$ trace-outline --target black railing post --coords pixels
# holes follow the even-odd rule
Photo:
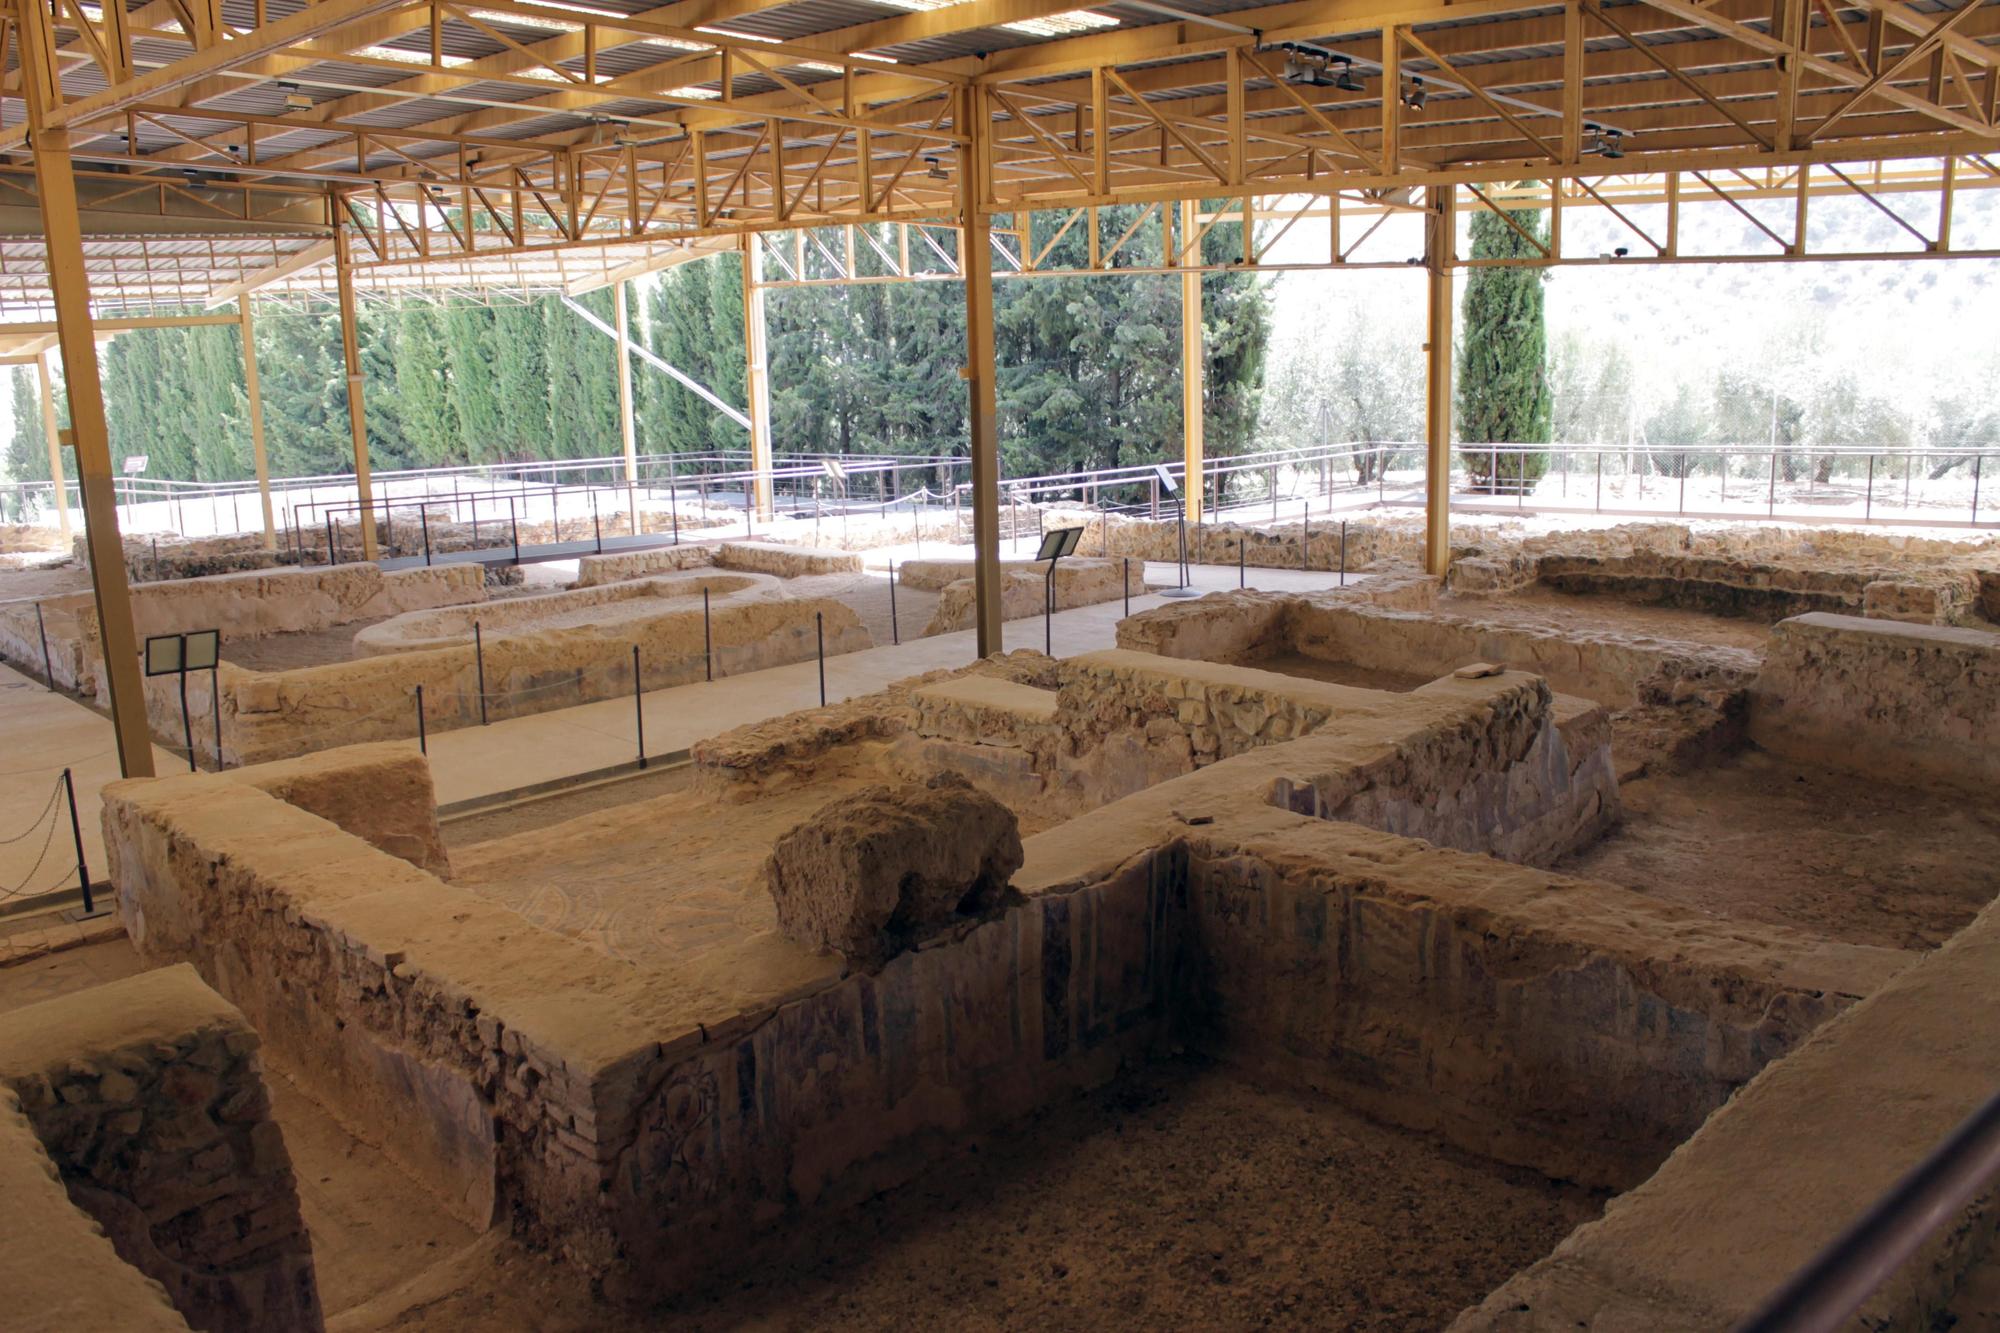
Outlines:
[[[424,686],[420,683],[415,687],[416,709],[416,720],[420,750],[421,754],[427,755],[427,732],[424,705]]]
[[[1123,613],[1125,617],[1130,617],[1130,602],[1129,573],[1130,559],[1125,557],[1122,561],[1121,574],[1121,585],[1123,596]]]
[[[488,725],[488,717],[485,675],[483,661],[483,633],[480,624],[475,620],[475,655],[477,687],[479,704],[480,722],[482,726]]]
[[[702,594],[703,600],[704,647],[706,679],[712,683],[714,677],[714,666],[712,636],[712,625],[710,611],[710,591],[705,587]]]
[[[815,612],[820,704],[823,708],[826,703],[825,667],[823,621],[823,613]]]
[[[514,563],[518,565],[520,561],[520,543],[518,529],[518,515],[514,499],[511,495],[508,500],[509,508],[510,526],[514,557]]]
[[[191,721],[186,683],[186,671],[184,669],[177,673],[179,688],[179,701],[183,720],[184,740],[190,773],[198,771],[191,735]]]
[[[48,688],[52,693],[58,688],[53,676],[52,661],[46,633],[43,608],[41,601],[37,600],[35,604],[38,632]]]
[[[899,645],[899,629],[897,611],[896,586],[897,579],[895,562],[891,560],[889,568],[889,594],[892,628],[892,646]]]
[[[1342,520],[1340,526],[1339,551],[1339,585],[1344,587],[1347,563],[1347,520]]]
[[[1239,553],[1239,590],[1247,587],[1247,527],[1239,533],[1238,541]]]
[[[632,648],[633,674],[633,691],[639,768],[644,770],[648,764],[645,747],[641,674],[640,647],[635,643]]]
[[[420,503],[419,512],[425,564],[428,568],[432,563],[432,556],[431,545],[428,530],[428,522],[427,507]]]
[[[326,516],[328,544],[328,566],[338,565],[335,531],[336,520],[330,509]]]
[[[65,767],[61,773],[68,803],[81,892],[86,916],[94,914],[94,905],[74,785],[72,770]]]
[[[592,511],[593,529],[596,553],[601,555],[603,550],[602,543],[601,521],[599,512],[596,492],[593,488],[590,493]]]
[[[1052,615],[1054,607],[1054,588],[1053,584],[1056,568],[1056,561],[1050,560],[1049,569],[1045,577],[1045,655],[1052,657]]]
[[[219,656],[218,662],[210,667],[212,704],[214,712],[214,724],[216,755],[216,769],[219,773],[224,767],[223,754],[222,707],[219,689]]]

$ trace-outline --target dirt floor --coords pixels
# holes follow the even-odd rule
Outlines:
[[[1647,776],[1621,786],[1625,821],[1593,847],[1563,860],[1559,871],[1620,884],[1718,917],[1791,926],[1848,942],[1912,949],[1934,948],[1963,926],[2000,891],[1993,870],[2000,862],[2000,808],[1954,795],[1899,787],[1789,764],[1753,750],[1691,772]]]
[[[239,667],[261,671],[279,671],[349,661],[357,657],[352,640],[357,632],[389,617],[377,617],[317,630],[273,634],[259,637],[223,641],[221,651],[223,659]]]
[[[502,838],[552,827],[578,817],[685,790],[693,779],[693,765],[684,762],[652,766],[646,772],[583,785],[483,810],[443,817],[442,834],[448,851],[455,852]]]
[[[1240,659],[1230,663],[1293,677],[1362,688],[1398,693],[1410,692],[1436,678],[1432,675],[1361,667],[1352,663],[1327,660],[1295,653],[1282,653],[1255,659]]]
[[[1470,597],[1447,593],[1438,599],[1438,612],[1497,623],[1555,630],[1562,633],[1613,632],[1747,649],[1762,654],[1768,639],[1771,623],[1753,619],[1726,617],[1699,611],[1626,602],[1611,596],[1570,595],[1536,587],[1499,597]]]
[[[1261,1089],[1225,1069],[1186,1059],[1154,1064],[942,1159],[924,1176],[814,1230],[808,1247],[702,1296],[643,1314],[596,1307],[574,1278],[504,1242],[475,1249],[404,1293],[401,1312],[386,1300],[336,1329],[375,1327],[430,1333],[526,1327],[552,1333],[746,1329],[785,1330],[1259,1328],[1434,1330],[1600,1211],[1604,1197],[1495,1164],[1371,1122],[1319,1099]]]
[[[57,557],[17,556],[0,561],[0,600],[47,596],[90,591],[91,583],[88,568],[75,562],[48,563]]]

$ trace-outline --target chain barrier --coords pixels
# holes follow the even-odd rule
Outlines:
[[[31,896],[30,885],[41,871],[53,842],[60,820],[55,816],[64,788],[63,778],[59,776],[52,787],[48,801],[42,810],[21,833],[0,840],[0,847],[23,842],[47,825],[41,846],[32,865],[16,884],[0,886],[0,901]],[[65,873],[75,866],[65,868]]]

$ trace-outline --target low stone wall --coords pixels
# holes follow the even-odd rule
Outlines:
[[[76,1333],[80,1329],[114,1329],[131,1333],[185,1333],[189,1326],[172,1305],[164,1288],[122,1259],[95,1219],[71,1202],[55,1165],[23,1113],[15,1093],[0,1083],[0,1197],[6,1200],[9,1227],[7,1244],[0,1247],[0,1289],[6,1292],[8,1326],[18,1333]]]
[[[2000,909],[1990,907],[1944,946],[1917,959],[1818,1030],[1783,1061],[1771,1064],[1700,1126],[1652,1176],[1451,1325],[1457,1333],[1595,1328],[1727,1328],[1741,1325],[1782,1283],[1833,1241],[1993,1093],[2000,1013],[1987,999],[2000,955]],[[1997,1222],[1991,1191],[1933,1229],[1922,1247],[1866,1300],[1845,1326],[1875,1330],[1950,1327],[1944,1316],[1957,1282],[1970,1266],[1988,1259]],[[1576,1013],[1610,1012],[1579,1004]]]
[[[374,564],[359,564],[241,573],[134,585],[132,589],[133,624],[140,642],[153,635],[209,629],[220,629],[225,647],[232,641],[280,633],[318,630],[407,611],[484,601],[485,591],[480,569],[470,566],[442,566],[385,572]],[[93,595],[81,593],[39,599],[57,685],[108,705],[108,685],[102,669],[102,642]],[[39,674],[43,660],[34,599],[0,603],[0,656],[27,664]],[[175,744],[181,739],[177,687],[174,697],[155,714],[155,734]],[[190,694],[205,693],[205,682],[191,688]]]
[[[1227,1047],[1232,1024],[1276,1036],[1244,1057],[1385,1114],[1530,1164],[1619,1179],[1900,956],[1696,917],[1606,886],[1550,878],[1286,809],[1299,791],[1334,791],[1337,770],[1367,771],[1352,787],[1411,799],[1450,767],[1436,755],[1464,738],[1463,773],[1516,766],[1504,715],[1543,709],[1543,728],[1565,726],[1540,683],[1503,675],[1429,695],[1377,695],[1380,712],[1289,744],[1265,744],[1032,837],[1009,905],[864,975],[766,934],[731,940],[688,962],[620,963],[425,873],[258,789],[202,775],[120,783],[106,789],[106,830],[121,911],[142,953],[191,959],[252,1017],[275,1052],[324,1088],[337,1113],[397,1154],[475,1222],[497,1217],[621,1290],[658,1294],[754,1261],[759,1243],[808,1214],[890,1186],[934,1158],[936,1146],[1103,1080],[1169,1036]],[[825,763],[831,737],[880,738],[885,724],[852,703],[746,729],[697,752],[697,763],[752,791],[780,781],[792,764]],[[898,717],[999,707],[1042,727],[1043,700],[884,692]],[[1054,664],[1017,654],[984,670],[1016,685],[1048,689]],[[1320,949],[1315,966],[1289,967],[1306,937]],[[1671,1096],[1636,1089],[1661,1076],[1678,1080]],[[1279,897],[1258,862],[1298,891]],[[1477,1042],[1451,1039],[1465,1011]],[[1582,1021],[1590,1042],[1559,1040]],[[1393,913],[1381,881],[1400,884]],[[1358,968],[1341,942],[1364,944]]]
[[[864,565],[858,554],[845,550],[787,545],[769,541],[721,542],[715,549],[714,562],[721,568],[765,574],[785,578],[837,573],[860,573]]]
[[[589,588],[654,575],[710,566],[714,563],[714,545],[691,543],[626,552],[616,552],[582,556],[578,562],[578,577],[571,586],[575,588]]]
[[[1555,632],[1446,613],[1410,613],[1365,604],[1346,591],[1305,594],[1229,592],[1138,613],[1118,625],[1119,645],[1174,657],[1250,662],[1277,653],[1290,652],[1367,669],[1437,677],[1470,663],[1485,662],[1544,676],[1554,689],[1616,707],[1697,699],[1720,701],[1747,688],[1761,666],[1759,656],[1745,650],[1613,632]]]
[[[257,763],[355,742],[415,737],[418,687],[422,685],[425,726],[435,731],[479,724],[482,680],[467,613],[464,632],[444,626],[454,645],[387,652],[346,662],[275,672],[250,671],[225,662],[219,674],[223,754],[230,764]],[[486,635],[483,684],[489,720],[546,711],[595,700],[629,697],[634,688],[633,647],[639,647],[640,688],[651,690],[702,680],[707,672],[703,611],[698,598],[680,595],[662,600],[658,613],[602,625],[579,624]],[[730,580],[745,587],[712,600],[708,623],[719,676],[810,660],[819,651],[814,616],[822,617],[828,656],[869,648],[873,642],[853,610],[837,600],[786,598],[754,574],[681,576]],[[163,677],[146,683],[149,712],[157,733],[179,743],[181,728],[177,682]],[[196,752],[212,760],[215,747],[214,697],[207,680],[197,680],[188,692]],[[521,598],[490,604],[495,621],[532,620],[543,598]],[[587,592],[616,596],[643,584],[605,585]],[[370,641],[386,642],[394,622],[383,622]]]
[[[1846,616],[1815,614],[1786,620],[1775,627],[1762,669],[1751,692],[1750,735],[1760,746],[1794,758],[1895,781],[1955,786],[1987,796],[2000,784],[2000,634],[1962,628],[1899,624]]]
[[[1889,979],[1908,957],[1895,951],[1833,944],[1794,932],[1708,921],[1612,886],[1551,876],[1342,824],[1285,825],[1252,835],[1191,829],[1190,917],[1200,1045],[1217,1058],[1327,1094],[1373,1116],[1560,1179],[1615,1189],[1634,1186],[1743,1085],[1825,1021]],[[1632,1327],[1724,1327],[1725,1323],[1673,1321]]]
[[[187,967],[158,970],[0,1015],[0,1074],[57,1167],[72,1200],[103,1227],[121,1258],[162,1286],[189,1325],[198,1330],[317,1329],[322,1325],[311,1254],[283,1136],[270,1115],[257,1057],[258,1034]]]
[[[1057,610],[1120,600],[1128,593],[1142,596],[1147,590],[1142,562],[1129,565],[1122,561],[1072,557],[1058,562],[1054,582],[1054,597]],[[1026,562],[1023,566],[1004,570],[1001,581],[1002,620],[1020,619],[1043,615],[1048,595],[1047,565],[1043,562]],[[976,581],[968,576],[945,585],[932,618],[924,632],[926,636],[968,629],[976,622]]]
[[[434,783],[425,757],[404,743],[364,743],[296,758],[226,770],[224,777],[267,793],[285,803],[320,817],[376,848],[442,878],[450,877],[450,866],[439,823]]]

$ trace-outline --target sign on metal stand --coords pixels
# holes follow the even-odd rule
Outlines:
[[[219,629],[153,636],[147,638],[144,649],[144,672],[147,677],[177,676],[185,748],[190,772],[198,771],[192,737],[186,679],[188,672],[205,670],[212,673],[217,740],[217,768],[221,768],[221,737],[219,683]]]
[[[1162,596],[1174,598],[1192,597],[1197,595],[1189,585],[1189,563],[1185,512],[1186,500],[1168,467],[1162,464],[1155,466],[1155,482],[1165,494],[1175,497],[1177,501],[1177,518],[1179,583],[1177,587],[1163,590]]]
[[[1083,533],[1082,527],[1072,527],[1044,533],[1036,559],[1047,563],[1048,567],[1045,576],[1045,654],[1052,657],[1052,614],[1054,607],[1054,580],[1058,562],[1064,557],[1074,553]]]

